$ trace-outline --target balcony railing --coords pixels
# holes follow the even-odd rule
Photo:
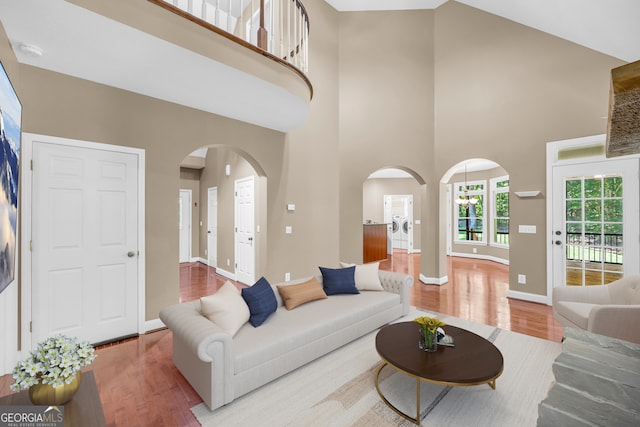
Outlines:
[[[305,80],[308,69],[309,19],[306,11],[300,0],[148,0],[200,24],[215,30],[231,39],[256,48],[296,68],[303,76]]]
[[[623,264],[623,238],[622,234],[614,234],[584,233],[572,233],[568,232],[566,235],[566,260],[575,260],[611,264]]]

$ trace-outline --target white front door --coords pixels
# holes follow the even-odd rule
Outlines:
[[[52,335],[60,333],[96,343],[138,333],[139,318],[138,257],[138,156],[129,153],[46,143],[33,141],[32,212],[31,236],[33,249],[31,257],[32,345]]]
[[[552,226],[551,233],[553,281],[554,286],[573,285],[578,286],[601,285],[608,283],[625,275],[638,273],[639,235],[639,204],[638,159],[612,160],[591,162],[562,166],[554,166],[552,172],[553,190]]]
[[[252,176],[246,178],[235,180],[235,238],[236,280],[245,284],[252,285],[255,281],[255,262],[254,227],[255,222],[254,195],[254,177]]]
[[[212,187],[208,189],[208,228],[207,232],[208,264],[211,267],[217,267],[217,242],[218,230],[217,228],[218,206],[217,187]]]
[[[192,192],[188,189],[181,189],[179,193],[179,263],[190,262],[191,258],[191,251],[192,239],[191,235],[192,231],[192,213],[191,206]]]

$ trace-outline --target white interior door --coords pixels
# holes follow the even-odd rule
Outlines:
[[[217,187],[208,188],[208,228],[207,232],[208,264],[211,267],[217,267],[217,246],[218,228],[217,224],[218,212],[218,204]]]
[[[551,239],[554,286],[570,285],[585,286],[606,284],[625,275],[638,273],[639,249],[639,200],[638,159],[622,160],[610,160],[553,167],[553,202]]]
[[[254,177],[252,176],[246,178],[235,180],[235,239],[236,279],[240,282],[245,284],[252,285],[255,281],[255,251],[254,238],[255,210]]]
[[[408,254],[412,254],[414,251],[413,221],[413,195],[406,195],[404,201],[405,199],[406,211],[406,221],[403,225],[403,228],[406,228],[407,244],[407,250]]]
[[[51,335],[61,333],[94,343],[102,342],[138,333],[138,267],[138,159],[135,154],[38,142],[33,142],[32,213],[31,235],[33,244],[31,263],[32,345]]]
[[[192,191],[188,189],[181,189],[179,195],[179,262],[182,263],[191,261],[192,231],[192,209],[191,205],[192,195]]]

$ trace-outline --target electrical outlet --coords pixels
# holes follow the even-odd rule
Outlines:
[[[290,275],[290,273],[288,272],[286,273],[285,274],[285,281],[287,282],[291,280]]]
[[[522,274],[518,274],[518,284],[526,284],[526,275]]]
[[[226,262],[227,266],[230,266],[230,259],[227,259]]]
[[[292,227],[290,226],[286,226],[285,229],[285,234],[292,234]]]
[[[472,251],[475,255],[477,252],[477,248],[472,248]]]

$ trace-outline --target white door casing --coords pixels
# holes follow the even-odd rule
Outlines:
[[[218,228],[217,224],[218,210],[218,204],[217,187],[208,188],[208,212],[207,216],[208,220],[207,239],[207,259],[209,267],[217,267],[217,244]]]
[[[235,180],[235,268],[236,280],[247,285],[253,285],[255,281],[255,213],[255,193],[254,176]]]
[[[192,191],[189,189],[180,189],[179,196],[179,262],[182,263],[191,261],[192,234]]]
[[[140,150],[38,135],[24,134],[24,157],[33,160],[33,170],[25,174],[23,221],[29,224],[22,231],[32,244],[33,250],[23,249],[23,342],[26,350],[48,336],[61,333],[96,343],[144,332],[144,151]]]
[[[624,274],[638,274],[640,261],[640,242],[639,155],[626,156],[607,159],[604,155],[593,155],[599,146],[604,153],[605,135],[593,136],[553,142],[547,144],[547,224],[548,241],[547,249],[547,292],[546,303],[551,305],[551,297],[554,286],[561,286],[565,285],[566,263],[566,238],[565,179],[573,177],[597,177],[615,174],[622,177],[623,185],[623,267]],[[584,158],[579,156],[585,152]]]

